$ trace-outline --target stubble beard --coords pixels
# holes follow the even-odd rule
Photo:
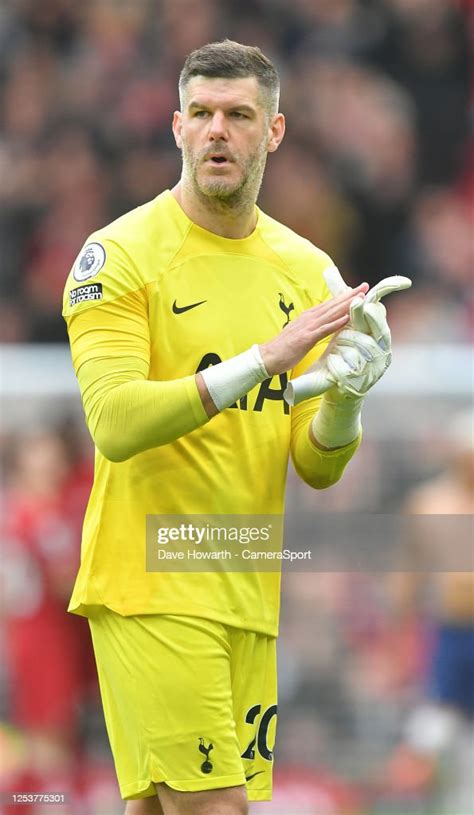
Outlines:
[[[183,182],[187,186],[206,208],[221,213],[239,213],[253,209],[258,196],[263,177],[267,156],[266,148],[263,144],[244,162],[239,161],[239,166],[243,168],[241,180],[236,184],[231,185],[221,178],[209,179],[203,184],[199,179],[198,175],[202,157],[197,157],[183,144]]]

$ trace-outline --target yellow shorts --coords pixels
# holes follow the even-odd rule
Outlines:
[[[273,637],[229,627],[217,622],[194,617],[163,615],[146,615],[123,617],[102,606],[89,617],[106,723],[122,797],[126,799],[144,798],[155,794],[154,783],[164,782],[177,791],[203,791],[246,784],[249,801],[271,801],[273,750],[276,728],[276,641]]]

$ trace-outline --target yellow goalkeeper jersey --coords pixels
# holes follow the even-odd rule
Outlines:
[[[227,625],[277,635],[281,575],[277,573],[153,572],[146,571],[146,516],[165,514],[282,514],[290,446],[297,470],[316,487],[338,479],[359,441],[340,450],[323,453],[310,444],[306,430],[319,400],[309,400],[291,411],[282,398],[288,375],[276,375],[257,386],[232,407],[208,421],[195,384],[195,373],[271,338],[302,311],[330,297],[321,274],[332,261],[318,249],[259,210],[256,230],[245,239],[228,239],[205,230],[189,220],[169,190],[152,201],[132,211],[89,237],[67,279],[63,312],[69,331],[73,362],[80,385],[88,424],[96,443],[95,478],[84,522],[81,564],[68,610],[87,616],[90,606],[105,605],[123,615],[155,613],[191,615],[216,620]],[[163,433],[150,448],[150,441],[133,441],[142,426],[163,426]],[[293,374],[301,373],[322,350],[323,344],[302,361]],[[118,401],[104,408],[105,402],[119,397],[129,401],[125,421]],[[156,410],[148,400],[157,393],[160,399]],[[102,386],[112,376],[105,394]]]

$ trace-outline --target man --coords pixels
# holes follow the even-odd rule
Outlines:
[[[179,80],[181,110],[173,115],[173,133],[183,158],[182,178],[177,186],[90,236],[72,271],[66,287],[64,309],[87,421],[97,449],[95,480],[85,521],[81,566],[69,609],[89,617],[107,726],[127,815],[245,815],[249,800],[269,800],[276,713],[275,645],[279,606],[279,573],[213,571],[196,573],[145,571],[147,514],[281,515],[289,452],[300,477],[317,489],[336,482],[359,444],[362,395],[379,377],[389,362],[385,317],[364,308],[365,283],[332,299],[322,273],[333,266],[326,254],[262,213],[255,205],[268,153],[278,150],[286,124],[278,108],[279,82],[274,67],[259,49],[227,41],[205,46],[188,56]],[[326,396],[312,398],[306,383],[303,402],[291,411],[283,396],[290,371],[298,378],[321,354],[330,336],[348,324],[350,305],[355,296],[358,314],[367,332],[345,331],[324,364]],[[379,344],[370,335],[370,325],[377,330]],[[345,375],[364,385],[358,390]]]

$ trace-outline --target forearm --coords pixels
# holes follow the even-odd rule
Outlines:
[[[256,384],[268,376],[256,346],[246,352],[194,375],[170,381],[148,381],[148,365],[138,357],[110,357],[88,360],[77,371],[87,423],[96,446],[105,457],[117,463],[145,450],[172,442],[197,428],[249,391]]]
[[[324,489],[330,487],[341,478],[347,465],[359,447],[361,436],[360,432],[347,444],[343,446],[332,446],[334,449],[325,446],[315,439],[312,430],[315,414],[314,407],[304,410],[299,407],[299,414],[293,420],[291,443],[291,456],[296,472],[307,484],[316,489]]]
[[[122,461],[145,450],[172,442],[200,426],[246,393],[257,383],[267,376],[267,372],[255,348],[193,376],[169,381],[151,381],[147,379],[147,367],[139,358],[111,358],[90,360],[79,369],[78,375],[88,427],[96,445],[105,457],[113,461]]]
[[[92,360],[83,365],[78,373],[87,423],[94,442],[101,453],[108,459],[115,462],[123,461],[143,451],[172,442],[208,422],[208,417],[200,397],[195,377],[191,376],[171,381],[151,381],[145,378],[141,359],[121,359],[115,363],[110,360]]]

